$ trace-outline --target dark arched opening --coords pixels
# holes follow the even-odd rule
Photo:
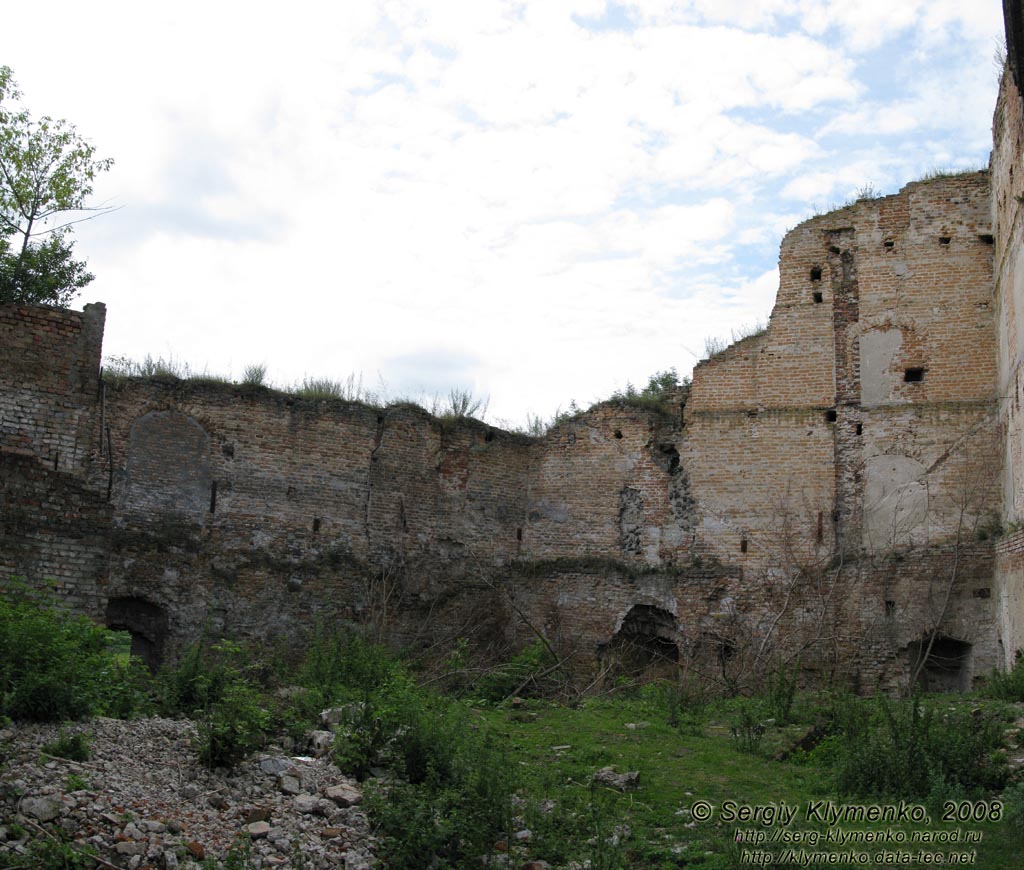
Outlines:
[[[634,605],[627,614],[619,630],[604,650],[613,656],[620,671],[636,676],[643,674],[653,675],[659,670],[675,670],[679,659],[679,649],[676,640],[676,619],[669,611],[650,605]]]
[[[961,692],[969,690],[971,644],[941,634],[930,637],[925,637],[908,645],[909,666],[912,679],[916,676],[916,685],[925,691],[940,692]]]
[[[143,599],[134,597],[113,598],[108,602],[105,621],[108,628],[117,631],[125,631],[131,634],[131,655],[139,657],[151,671],[157,670],[163,662],[165,641],[167,634],[167,615],[161,607]]]

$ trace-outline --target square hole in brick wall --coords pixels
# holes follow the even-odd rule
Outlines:
[[[813,301],[815,304],[819,304],[823,302],[823,294],[819,291],[815,291],[812,295]]]
[[[940,245],[949,245],[951,242],[951,237],[947,236],[940,236],[939,241]]]
[[[994,238],[992,234],[980,234],[978,237],[983,244],[990,245],[994,245]]]
[[[925,369],[917,367],[906,368],[904,375],[904,382],[909,383],[915,383],[922,382],[924,378]]]
[[[833,423],[837,421],[837,413],[836,409],[830,409],[825,412],[825,416],[826,422]]]
[[[890,249],[894,248],[895,243],[892,239],[883,241],[883,245],[886,249]]]
[[[810,277],[811,281],[820,281],[822,278],[822,271],[821,267],[811,267],[810,273]]]

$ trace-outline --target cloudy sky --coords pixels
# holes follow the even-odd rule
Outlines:
[[[195,368],[239,376],[247,363],[266,362],[270,380],[287,385],[308,376],[358,380],[393,397],[446,395],[453,386],[490,399],[487,420],[515,425],[575,402],[585,405],[665,368],[688,374],[709,336],[723,336],[768,317],[777,284],[778,244],[786,229],[868,187],[887,194],[933,169],[977,168],[987,164],[1002,28],[1000,0],[492,0],[349,0],[333,3],[57,2],[5,7],[0,62],[13,68],[27,109],[71,120],[115,165],[96,188],[97,198],[123,207],[79,228],[77,250],[97,276],[78,301],[107,303],[106,356],[174,356]]]

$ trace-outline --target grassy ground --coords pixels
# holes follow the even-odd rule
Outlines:
[[[657,706],[638,701],[592,702],[577,710],[527,701],[516,709],[478,709],[475,714],[501,734],[525,782],[521,821],[532,832],[519,857],[548,860],[552,865],[589,858],[593,867],[696,867],[791,866],[820,853],[857,853],[868,857],[860,866],[927,866],[954,863],[953,853],[962,853],[965,863],[982,868],[1020,868],[1021,836],[1007,820],[987,821],[1001,812],[992,803],[976,805],[985,822],[957,821],[956,812],[974,811],[976,804],[954,805],[951,821],[942,822],[942,798],[905,800],[904,806],[920,806],[927,818],[921,822],[860,823],[816,821],[813,812],[856,805],[901,806],[897,798],[837,798],[831,771],[801,753],[787,761],[772,760],[778,751],[805,733],[816,706],[810,698],[801,705],[800,724],[779,727],[769,724],[758,745],[743,749],[732,730],[738,720],[736,708],[724,705],[707,712],[705,722],[672,727]],[[592,784],[595,771],[607,766],[640,773],[638,789],[625,793]],[[843,844],[818,840],[831,830],[834,837],[858,831],[889,838],[889,842]],[[766,807],[777,816],[770,824],[740,820],[744,808]],[[788,825],[777,817],[782,805],[796,815]],[[704,822],[696,819],[706,804],[711,806],[711,817]],[[959,842],[935,843],[935,837],[959,837]],[[963,842],[968,831],[977,842]],[[821,858],[808,866],[827,866]],[[729,819],[729,801],[737,805]]]

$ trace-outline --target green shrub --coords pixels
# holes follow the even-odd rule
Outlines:
[[[200,762],[210,768],[232,766],[249,754],[265,745],[270,716],[264,706],[261,692],[241,678],[232,680],[225,686],[218,699],[209,707],[198,724],[198,752]]]
[[[835,726],[837,738],[829,748],[836,775],[836,787],[840,795],[882,795],[925,798],[937,794],[966,794],[1003,787],[1008,771],[1003,751],[1003,724],[997,717],[977,711],[969,713],[952,710],[940,716],[934,709],[924,707],[917,698],[894,702],[881,696],[872,704],[848,702],[839,708]]]
[[[792,721],[792,710],[796,695],[797,683],[796,670],[788,668],[783,664],[779,664],[775,669],[768,673],[765,685],[764,700],[765,710],[769,718],[773,718],[777,725],[786,725]]]
[[[75,846],[67,842],[50,839],[38,839],[29,843],[25,854],[8,853],[0,857],[0,866],[7,870],[92,870],[98,865],[93,856],[97,854],[92,846]]]
[[[325,704],[347,699],[365,698],[400,670],[393,656],[383,647],[369,643],[353,628],[326,627],[322,625],[317,627],[308,644],[308,650],[298,670],[297,680],[300,685],[320,694]]]
[[[383,842],[383,854],[386,866],[396,868],[418,868],[430,866],[475,867],[480,865],[480,855],[489,852],[496,840],[509,837],[511,830],[511,808],[515,782],[513,768],[494,738],[464,729],[459,740],[451,741],[455,729],[449,728],[443,738],[451,750],[446,775],[441,775],[436,767],[428,766],[432,773],[418,783],[400,782],[386,788],[373,788],[368,793],[367,804]]]
[[[256,386],[262,386],[266,384],[267,365],[264,363],[253,363],[245,366],[242,381],[243,385]]]
[[[85,762],[90,758],[89,737],[86,733],[80,732],[68,733],[62,729],[57,740],[43,745],[42,750],[45,754],[72,761]]]
[[[79,719],[103,710],[106,697],[119,690],[118,663],[108,647],[110,632],[82,616],[75,616],[29,598],[23,590],[17,590],[0,600],[0,714],[17,720],[56,721]]]
[[[477,695],[482,699],[498,702],[505,699],[516,693],[526,696],[544,695],[543,675],[554,663],[554,659],[544,644],[538,639],[518,653],[507,663],[493,670],[477,681],[475,689]]]
[[[986,682],[982,692],[989,697],[1012,702],[1019,702],[1024,701],[1024,658],[1022,658],[1022,651],[1018,651],[1015,660],[1013,668],[1005,672],[993,671]]]
[[[686,679],[672,682],[662,680],[647,684],[640,689],[639,699],[644,709],[664,718],[668,725],[684,733],[696,736],[703,734],[708,715],[711,699],[708,688],[693,680]]]
[[[751,753],[757,753],[760,749],[766,730],[762,721],[763,717],[763,709],[759,703],[751,699],[742,699],[738,704],[737,711],[730,724],[730,737],[735,740],[742,750]]]
[[[649,377],[647,385],[640,389],[627,382],[625,390],[613,392],[611,399],[635,407],[658,411],[673,416],[678,413],[680,400],[689,386],[689,378],[681,380],[675,367],[664,371],[657,372]]]
[[[85,790],[89,789],[89,782],[79,775],[73,773],[68,776],[65,784],[66,788],[66,791],[71,792]]]

